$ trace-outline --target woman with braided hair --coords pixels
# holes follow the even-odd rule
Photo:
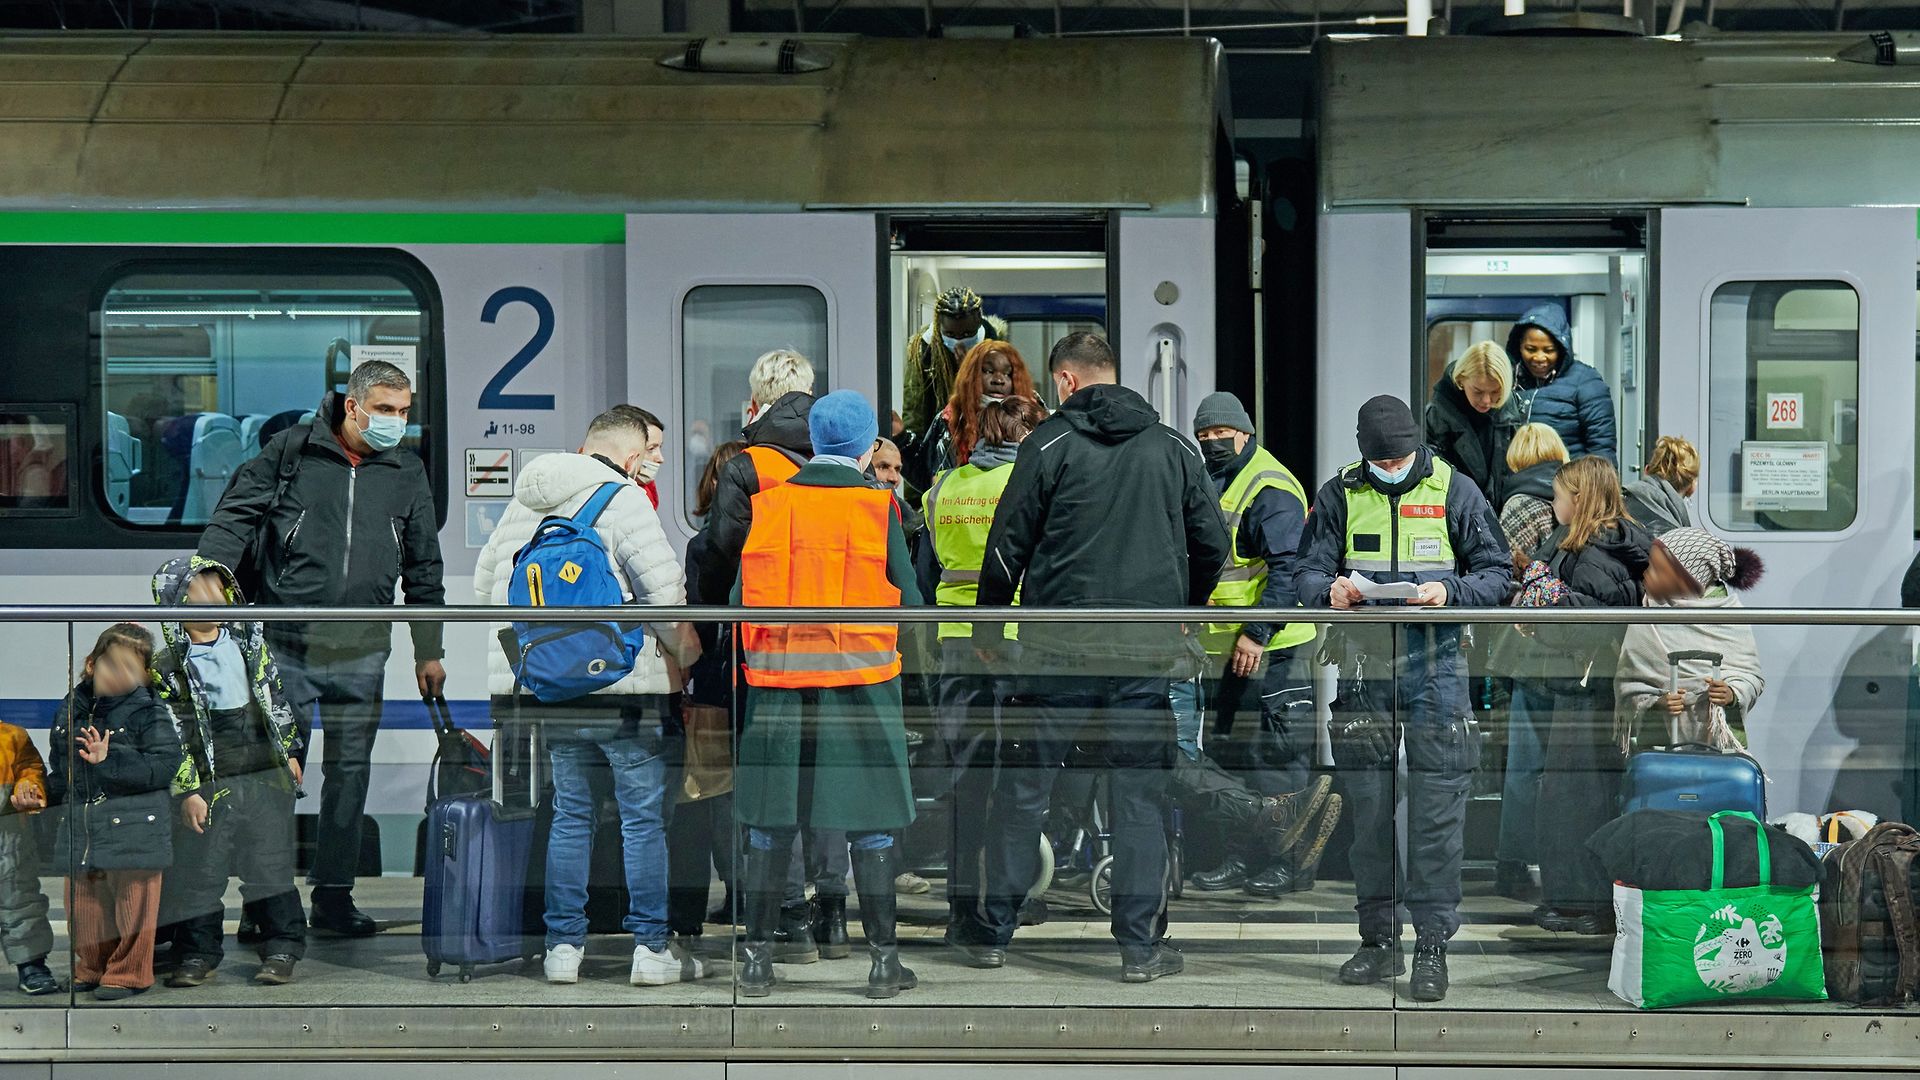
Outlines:
[[[944,290],[936,300],[934,320],[909,339],[904,372],[903,405],[904,445],[909,457],[919,456],[913,452],[928,435],[939,412],[951,397],[961,361],[973,347],[987,340],[1006,340],[1005,322],[985,315],[981,298],[971,288],[957,287]]]

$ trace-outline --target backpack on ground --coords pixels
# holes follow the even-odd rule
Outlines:
[[[624,485],[612,481],[600,486],[575,515],[546,517],[513,559],[507,602],[515,608],[566,607],[622,607],[624,592],[595,524]],[[517,683],[544,704],[570,701],[616,684],[632,672],[645,640],[643,627],[614,621],[568,623],[517,621],[499,635]]]
[[[1899,822],[1882,822],[1863,835],[1828,851],[1822,860],[1822,885],[1819,906],[1825,946],[1826,979],[1831,997],[1866,1004],[1899,1004],[1920,994],[1920,916],[1916,916],[1915,896],[1920,890],[1920,831]]]

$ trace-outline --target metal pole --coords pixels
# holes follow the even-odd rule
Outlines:
[[[1432,0],[1406,0],[1406,14],[1405,19],[1407,36],[1426,36],[1428,24],[1432,17]]]

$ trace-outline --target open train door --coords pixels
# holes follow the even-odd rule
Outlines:
[[[1702,474],[1693,503],[1696,524],[1759,553],[1767,565],[1763,580],[1743,598],[1750,607],[1894,606],[1914,546],[1915,222],[1911,208],[1798,209],[1688,208],[1659,213],[1658,432],[1689,437],[1701,450]],[[1758,629],[1766,691],[1748,727],[1755,751],[1771,775],[1770,812],[1859,808],[1895,815],[1911,656],[1906,631],[1826,626]]]
[[[879,383],[878,304],[879,231],[874,214],[836,213],[646,214],[628,216],[626,241],[627,385],[609,389],[656,412],[666,425],[665,463],[658,481],[661,517],[670,535],[683,541],[694,533],[692,514],[700,474],[715,447],[738,436],[749,401],[748,374],[757,357],[772,349],[792,349],[808,357],[816,372],[815,393],[851,388],[876,401]]]

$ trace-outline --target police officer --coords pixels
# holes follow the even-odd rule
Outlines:
[[[1260,725],[1245,750],[1247,780],[1257,795],[1272,797],[1303,792],[1298,811],[1285,814],[1288,828],[1270,836],[1266,830],[1234,829],[1234,849],[1218,867],[1193,879],[1204,892],[1240,888],[1258,896],[1278,896],[1307,886],[1291,850],[1326,798],[1326,778],[1307,793],[1315,720],[1306,646],[1316,635],[1313,623],[1275,624],[1231,621],[1209,624],[1203,637],[1216,736],[1228,736],[1250,689],[1259,697]],[[1229,557],[1208,602],[1221,607],[1294,608],[1294,563],[1308,512],[1305,491],[1288,469],[1254,440],[1254,424],[1239,400],[1228,392],[1215,392],[1199,403],[1193,428],[1232,540]]]
[[[1436,624],[1346,627],[1342,646],[1328,649],[1341,657],[1341,696],[1335,703],[1332,747],[1355,819],[1350,859],[1355,877],[1361,946],[1339,971],[1342,983],[1366,984],[1404,973],[1397,903],[1404,901],[1414,920],[1416,943],[1410,990],[1415,1001],[1439,1001],[1447,991],[1446,942],[1457,929],[1466,806],[1478,744],[1467,718],[1470,713],[1459,626]],[[1416,606],[1491,606],[1503,603],[1512,576],[1506,546],[1488,503],[1475,485],[1425,448],[1407,404],[1384,394],[1368,400],[1360,409],[1357,434],[1362,460],[1346,466],[1317,493],[1296,567],[1295,586],[1302,605],[1346,610],[1370,603],[1360,580],[1416,585],[1416,599],[1385,601]],[[1395,897],[1395,769],[1400,731],[1404,731],[1408,776],[1407,859],[1405,896]]]

